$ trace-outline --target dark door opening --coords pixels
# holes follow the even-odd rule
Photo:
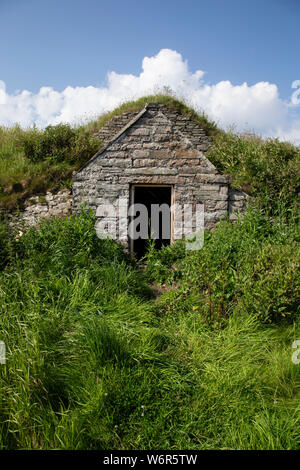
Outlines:
[[[155,240],[155,247],[158,249],[165,245],[169,245],[171,241],[171,218],[172,186],[141,186],[137,185],[132,187],[132,202],[137,209],[134,213],[136,215],[131,218],[131,223],[136,219],[136,228],[140,235],[137,238],[137,234],[131,238],[131,250],[136,254],[137,258],[141,258],[145,254],[149,238]],[[138,217],[140,222],[144,221],[146,216],[146,221],[142,229],[141,225],[136,217]],[[141,216],[142,212],[146,214],[143,220]]]

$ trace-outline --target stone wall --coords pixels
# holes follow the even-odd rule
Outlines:
[[[121,131],[121,129],[134,119],[140,112],[127,112],[120,115],[114,117],[95,134],[99,139],[103,145],[106,145],[117,133]]]
[[[18,221],[23,221],[27,225],[33,225],[37,223],[40,219],[44,217],[48,218],[52,216],[66,216],[71,213],[72,205],[72,198],[71,191],[64,189],[55,194],[49,192],[44,196],[32,198],[26,201],[25,206],[25,210],[16,216],[17,215],[10,215],[11,223],[15,223]]]
[[[237,218],[238,213],[245,212],[247,204],[247,202],[252,198],[245,193],[241,191],[234,189],[229,186],[228,201],[228,210],[230,218],[230,220],[236,220]]]
[[[120,196],[127,209],[130,204],[130,189],[132,184],[149,184],[172,185],[174,189],[174,202],[178,204],[191,203],[203,203],[205,212],[205,227],[210,229],[230,211],[233,218],[239,209],[243,210],[245,194],[230,190],[227,176],[219,174],[214,166],[205,156],[210,144],[210,139],[199,125],[183,115],[171,110],[164,105],[150,104],[140,113],[132,115],[128,114],[122,124],[126,121],[125,128],[120,128],[120,123],[116,123],[115,130],[119,133],[113,141],[109,141],[107,132],[102,129],[102,136],[106,135],[105,146],[73,177],[73,210],[79,213],[82,203],[96,211],[98,206],[108,202],[117,208]],[[127,224],[126,223],[119,238],[126,245],[128,241]],[[117,215],[111,222],[115,225],[119,233],[119,221]],[[115,126],[110,122],[110,133]]]

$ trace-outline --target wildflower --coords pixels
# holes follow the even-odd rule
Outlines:
[[[18,240],[23,234],[22,230],[21,232],[20,230],[16,236],[15,235],[15,240]]]

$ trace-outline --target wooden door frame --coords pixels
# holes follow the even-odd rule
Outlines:
[[[173,209],[175,201],[175,189],[174,184],[156,184],[138,183],[134,183],[130,185],[130,191],[129,208],[133,203],[134,205],[135,188],[138,187],[143,187],[147,188],[152,187],[158,188],[160,187],[167,188],[171,188],[171,196],[170,219],[170,243],[171,245],[174,241],[174,213]],[[130,240],[130,254],[134,254],[134,241],[131,237]],[[132,217],[130,217],[129,222],[130,223],[132,219]]]

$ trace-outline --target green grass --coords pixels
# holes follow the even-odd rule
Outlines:
[[[244,190],[263,206],[267,208],[271,206],[276,210],[278,203],[281,207],[284,202],[289,207],[296,200],[300,190],[299,166],[300,158],[300,146],[297,147],[287,142],[281,142],[277,139],[263,139],[254,135],[244,135],[230,132],[220,134],[214,138],[214,143],[209,151],[207,156],[216,166],[221,173],[225,173],[229,175],[233,187]]]
[[[157,252],[149,251],[146,271],[141,271],[112,240],[98,240],[94,228],[94,217],[88,213],[63,219],[53,219],[42,223],[37,232],[34,228],[26,229],[21,237],[11,238],[3,224],[0,233],[2,261],[0,276],[0,338],[7,345],[7,363],[0,366],[0,447],[5,449],[299,449],[299,366],[292,363],[292,342],[300,336],[299,318],[295,305],[297,283],[283,293],[288,315],[283,318],[280,302],[273,302],[273,310],[262,315],[249,302],[248,289],[240,290],[244,278],[253,279],[253,253],[263,253],[265,246],[293,248],[283,257],[275,249],[270,258],[262,257],[263,262],[289,273],[292,264],[299,263],[293,247],[298,233],[297,220],[280,215],[272,222],[260,212],[253,210],[248,217],[233,225],[226,221],[213,233],[208,236],[202,253],[185,252],[181,243]],[[263,302],[270,289],[268,284],[257,282],[255,300]],[[166,290],[159,298],[154,299],[149,284],[160,282]],[[217,285],[211,293],[210,314],[208,310],[209,300],[203,289],[209,281]],[[276,293],[283,280],[275,275],[271,287]],[[239,272],[242,266],[243,272],[232,281],[231,271]],[[218,282],[218,273],[227,285],[224,298],[224,282]],[[265,273],[270,268],[264,263]]]
[[[21,206],[25,199],[42,195],[48,190],[70,185],[71,174],[99,148],[93,136],[110,118],[124,111],[139,111],[148,102],[159,102],[180,111],[200,123],[214,140],[208,156],[221,172],[229,174],[235,187],[244,189],[257,200],[234,225],[225,219],[212,233],[206,233],[204,247],[199,251],[186,251],[182,241],[156,252],[151,245],[142,263],[147,265],[144,271],[124,253],[122,247],[111,240],[98,240],[94,227],[95,219],[91,213],[83,211],[81,215],[41,221],[38,229],[20,227],[21,233],[13,233],[4,220],[0,220],[0,340],[6,342],[7,362],[0,365],[0,449],[300,449],[299,418],[299,365],[292,363],[292,342],[300,337],[299,310],[299,222],[297,200],[299,176],[296,170],[300,149],[286,143],[218,131],[215,125],[172,97],[157,95],[129,103],[85,126],[74,128],[64,125],[49,127],[44,131],[0,128],[0,207],[3,212]]]
[[[300,254],[299,241],[299,220],[295,212],[282,208],[278,215],[271,218],[269,214],[257,207],[249,207],[247,213],[234,224],[225,221],[220,223],[217,230],[212,233],[205,233],[204,245],[201,250],[185,252],[184,244],[180,241],[159,251],[149,250],[145,259],[147,264],[146,275],[149,282],[174,284],[177,289],[172,289],[162,298],[166,301],[164,307],[173,314],[177,310],[188,312],[199,308],[209,322],[221,322],[232,314],[244,311],[253,314],[263,322],[268,323],[294,316],[299,313],[300,288],[299,281]]]
[[[18,208],[22,209],[25,200],[37,195],[43,195],[49,190],[57,190],[62,187],[70,186],[72,174],[77,169],[97,151],[100,145],[99,141],[87,132],[84,127],[73,129],[66,125],[50,126],[44,130],[30,129],[23,129],[19,127],[9,128],[0,127],[0,163],[1,167],[0,182],[0,212],[7,212]]]

